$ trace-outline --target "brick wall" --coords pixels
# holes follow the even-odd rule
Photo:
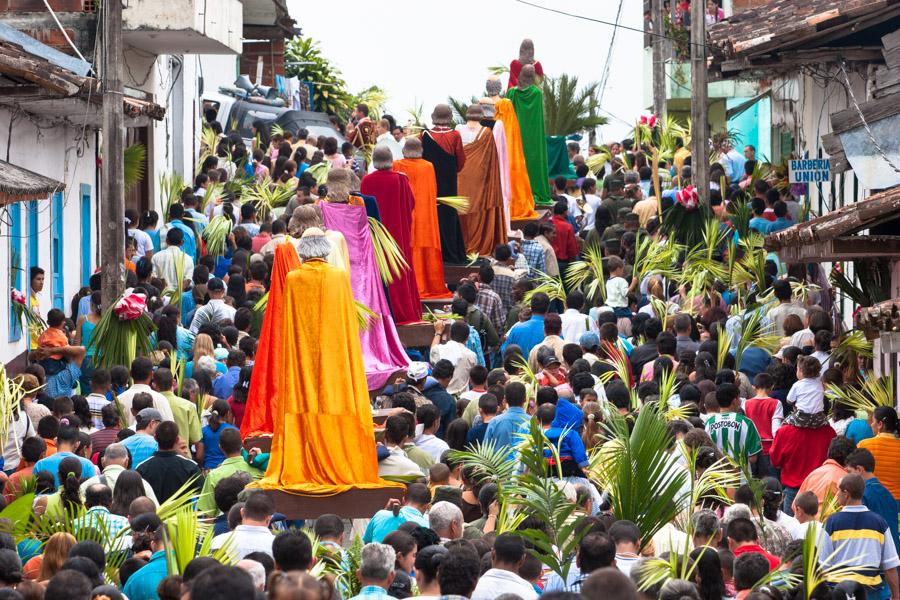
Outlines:
[[[278,38],[269,41],[249,42],[244,42],[240,63],[240,73],[250,75],[251,81],[255,79],[257,64],[259,57],[263,57],[263,70],[262,85],[273,86],[275,75],[284,75],[284,38]]]

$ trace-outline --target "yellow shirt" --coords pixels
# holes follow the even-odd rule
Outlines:
[[[35,295],[32,292],[29,296],[29,301],[30,307],[35,314],[40,314],[40,308],[39,301]],[[38,338],[40,334],[39,332],[32,332],[30,338],[31,342],[30,344],[30,348],[33,349],[38,347]]]

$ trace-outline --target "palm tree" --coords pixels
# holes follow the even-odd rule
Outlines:
[[[466,122],[465,115],[470,105],[478,103],[478,99],[473,95],[468,102],[463,99],[459,99],[452,96],[448,96],[448,104],[450,105],[454,115],[454,119],[456,122],[461,124]]]
[[[607,119],[599,115],[598,87],[598,83],[593,82],[579,90],[578,77],[563,74],[555,78],[545,77],[542,83],[544,100],[545,128],[547,135],[567,135],[592,130],[596,127],[607,123]]]

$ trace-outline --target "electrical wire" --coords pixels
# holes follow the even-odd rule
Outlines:
[[[601,104],[604,96],[609,75],[611,69],[611,65],[615,42],[618,29],[618,24],[624,0],[619,0],[615,21],[615,25],[611,38],[604,67],[603,74],[600,81],[599,90],[598,104]]]
[[[675,38],[663,34],[627,26],[598,19],[547,7],[524,0],[512,0],[518,3],[545,11],[591,22],[607,25],[612,27],[663,38],[674,41]],[[704,47],[708,45],[688,41],[688,45],[694,45]]]

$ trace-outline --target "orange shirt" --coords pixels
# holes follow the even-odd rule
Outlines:
[[[827,459],[822,465],[811,472],[807,475],[799,489],[799,493],[810,491],[816,495],[820,503],[824,502],[829,490],[831,491],[832,498],[836,495],[839,483],[841,478],[847,475],[847,471],[833,459]]]
[[[875,475],[878,479],[891,493],[895,499],[900,499],[900,440],[894,434],[886,433],[880,433],[874,437],[860,441],[857,447],[868,449],[873,455],[875,459]]]

